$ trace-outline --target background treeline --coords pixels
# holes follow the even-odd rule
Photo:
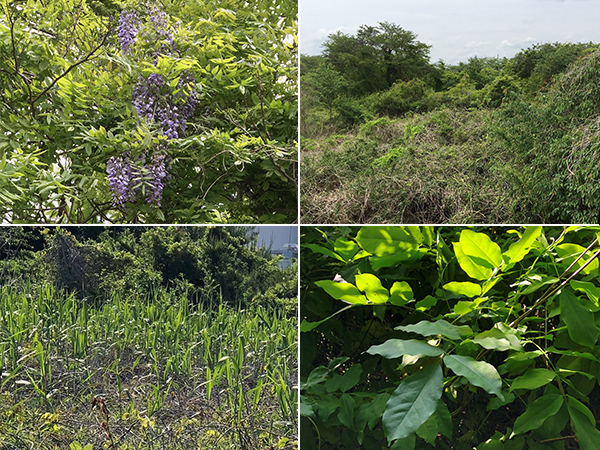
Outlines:
[[[455,65],[430,62],[429,46],[418,41],[415,34],[391,23],[383,22],[376,26],[362,26],[355,35],[332,34],[324,44],[321,56],[301,56],[301,122],[303,161],[303,220],[315,223],[390,222],[432,223],[449,222],[525,223],[530,222],[597,222],[599,209],[593,181],[598,178],[597,164],[600,56],[597,43],[543,43],[524,49],[511,58],[475,57]]]
[[[278,262],[280,257],[271,255],[269,247],[257,247],[258,234],[252,227],[83,227],[55,228],[33,227],[2,227],[0,231],[0,276],[4,285],[17,284],[26,279],[29,283],[52,284],[56,289],[73,293],[79,298],[100,302],[117,292],[124,296],[146,294],[158,290],[167,290],[177,295],[186,294],[192,302],[200,300],[244,308],[253,303],[268,307],[280,307],[295,316],[297,300],[297,265],[293,264],[286,270],[280,269]]]

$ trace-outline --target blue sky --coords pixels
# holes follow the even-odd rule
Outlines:
[[[362,24],[373,25],[385,21],[394,23],[417,34],[418,40],[432,46],[430,54],[432,63],[442,59],[446,64],[455,64],[472,56],[487,57],[511,57],[519,51],[536,43],[555,42],[600,42],[600,0],[594,0],[299,0],[300,28],[300,53],[314,55],[322,51],[320,46],[330,34],[339,30],[345,33],[354,34]]]

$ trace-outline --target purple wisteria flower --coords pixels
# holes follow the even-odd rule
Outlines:
[[[172,90],[169,78],[157,73],[153,73],[146,77],[141,75],[133,89],[132,101],[140,119],[158,124],[164,137],[160,144],[150,151],[150,158],[143,152],[134,162],[128,151],[117,157],[111,157],[107,164],[107,173],[114,206],[123,208],[128,203],[136,201],[141,186],[145,186],[146,202],[160,207],[165,186],[170,177],[170,159],[165,152],[168,140],[177,139],[185,133],[188,121],[192,116],[197,104],[196,79],[192,73],[187,71],[180,74],[177,86]],[[119,39],[123,54],[129,54],[139,35],[158,49],[152,55],[157,66],[159,52],[168,55],[179,52],[176,48],[172,28],[169,24],[168,15],[161,9],[160,4],[156,3],[147,8],[147,21],[143,26],[137,11],[123,10],[119,20]]]
[[[130,54],[130,48],[136,40],[136,37],[139,30],[140,20],[137,11],[123,10],[120,16],[119,21],[118,31],[121,48],[123,54]]]
[[[125,157],[111,157],[107,163],[107,173],[114,206],[122,206],[129,202],[133,201],[137,192],[134,186],[134,169],[126,154]]]
[[[149,184],[152,189],[147,192],[146,199],[149,204],[155,203],[159,208],[161,205],[163,190],[166,185],[166,181],[170,178],[165,164],[166,156],[160,153],[157,153],[152,156],[149,163],[146,168],[149,172]]]
[[[160,124],[164,135],[169,139],[177,139],[186,129],[188,120],[192,116],[197,103],[197,92],[195,88],[195,79],[192,73],[183,73],[173,94],[166,80],[162,75],[154,73],[147,77],[140,76],[133,92],[133,104],[139,116],[145,118],[148,122],[154,121]]]

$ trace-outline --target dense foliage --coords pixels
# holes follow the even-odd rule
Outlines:
[[[0,448],[78,449],[109,448],[126,450],[212,448],[220,450],[259,448],[297,449],[297,265],[282,271],[266,250],[255,248],[248,229],[224,228],[115,228],[87,227],[62,229],[3,227],[0,234]]]
[[[17,1],[3,0],[0,4],[0,164],[0,216],[5,222],[26,223],[164,222],[169,223],[228,222],[241,223],[292,222],[296,220],[297,191],[297,66],[295,48],[297,2],[264,0],[248,4],[238,0],[193,2],[179,1]]]
[[[301,238],[301,447],[308,449],[471,449],[486,450],[597,449],[600,438],[598,427],[600,391],[599,239],[600,227],[463,228],[453,227],[376,227],[303,227]]]
[[[301,117],[303,182],[301,187],[302,222],[310,223],[597,223],[600,211],[597,192],[597,123],[599,119],[598,46],[593,44],[560,43],[535,45],[518,53],[512,58],[473,58],[453,66],[429,62],[427,45],[418,42],[415,35],[394,25],[380,23],[395,30],[387,36],[399,34],[406,37],[389,42],[377,32],[383,29],[363,27],[356,36],[336,34],[330,36],[320,56],[301,56],[302,103]],[[393,47],[404,67],[397,65],[393,83],[386,82],[386,66],[396,61],[386,56],[384,43]],[[369,73],[357,63],[352,70],[342,63],[354,61],[359,50],[367,55]],[[380,46],[366,44],[376,38]]]

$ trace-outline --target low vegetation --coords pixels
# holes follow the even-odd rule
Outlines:
[[[175,449],[210,448],[218,449],[297,448],[297,264],[283,271],[265,249],[256,248],[250,229],[236,228],[179,228],[91,229],[2,229],[0,272],[2,283],[0,298],[0,449]],[[227,276],[236,292],[225,288]],[[231,263],[237,272],[228,275]]]
[[[512,58],[472,58],[466,63],[450,66],[429,63],[427,46],[420,45],[417,51],[408,44],[394,44],[393,36],[404,36],[406,42],[418,43],[415,35],[398,27],[389,30],[390,24],[382,23],[379,28],[363,27],[355,37],[339,33],[330,36],[322,55],[301,57],[302,88],[301,115],[302,222],[307,223],[597,223],[600,212],[597,189],[600,110],[600,52],[595,44],[539,44],[522,51]]]

